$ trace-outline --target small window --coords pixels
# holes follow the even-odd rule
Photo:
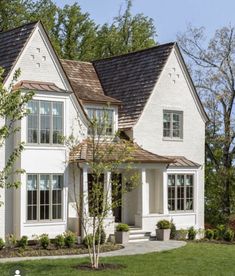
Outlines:
[[[94,135],[106,135],[110,136],[114,134],[114,118],[113,113],[115,112],[111,109],[103,109],[87,108],[87,113],[90,120],[95,124],[93,129],[91,126],[88,131],[88,135],[92,135],[92,130],[95,131]]]
[[[163,136],[164,138],[177,139],[183,139],[183,112],[181,111],[168,111],[164,110],[163,113]]]

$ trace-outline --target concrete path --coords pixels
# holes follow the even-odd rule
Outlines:
[[[151,241],[131,243],[125,244],[123,249],[107,252],[101,253],[100,255],[104,257],[115,256],[120,256],[131,255],[144,254],[154,252],[158,252],[170,250],[174,249],[179,248],[186,245],[186,242],[182,241],[175,241],[169,240],[171,241],[164,241],[166,242],[158,241]],[[51,259],[60,259],[79,258],[83,258],[88,256],[88,254],[83,254],[79,255],[73,255],[53,256],[49,256],[27,257],[22,257],[4,258],[0,258],[0,263],[12,262],[16,262],[30,260]]]

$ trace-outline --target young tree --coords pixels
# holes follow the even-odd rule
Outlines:
[[[206,213],[211,218],[217,216],[218,219],[224,218],[228,218],[231,213],[234,212],[235,202],[235,170],[234,166],[235,148],[235,122],[234,118],[235,80],[235,40],[234,27],[228,26],[216,31],[214,37],[207,42],[204,32],[204,28],[197,28],[189,27],[186,33],[179,37],[179,42],[182,49],[188,59],[191,63],[191,69],[194,81],[210,119],[206,132],[206,173]]]
[[[73,190],[70,195],[75,203],[75,208],[85,236],[90,258],[91,267],[95,269],[99,268],[100,248],[102,236],[102,232],[105,231],[105,218],[111,213],[113,209],[122,205],[121,195],[129,192],[135,188],[139,182],[139,174],[131,172],[133,159],[132,157],[135,147],[132,141],[121,139],[117,132],[114,137],[105,135],[109,132],[110,122],[108,115],[104,109],[102,117],[98,118],[94,117],[90,120],[89,137],[84,141],[79,142],[73,135],[66,139],[66,143],[70,150],[70,159],[69,161],[73,176]],[[80,190],[75,176],[76,172],[79,152],[83,151],[84,145],[88,150],[89,160],[86,160],[86,164],[89,168],[89,171],[92,176],[92,186],[89,191]],[[120,182],[118,176],[120,169],[128,175],[124,181]],[[108,179],[103,176],[108,172],[113,176]],[[81,206],[89,206],[88,210]]]
[[[3,147],[6,141],[11,135],[15,134],[20,130],[15,123],[20,120],[28,113],[26,106],[27,102],[32,98],[33,94],[32,92],[22,94],[20,90],[14,89],[14,84],[19,75],[19,71],[16,72],[13,80],[9,88],[9,89],[4,88],[3,83],[3,71],[0,67],[0,149]],[[19,181],[12,181],[11,176],[15,174],[22,173],[22,170],[14,169],[15,162],[20,155],[24,147],[24,143],[22,141],[17,147],[13,149],[8,159],[6,160],[5,165],[0,171],[0,188],[6,188],[19,187],[20,183]],[[5,155],[5,152],[0,153]]]

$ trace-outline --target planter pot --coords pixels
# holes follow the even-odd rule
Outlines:
[[[175,239],[178,240],[186,240],[187,236],[187,229],[186,231],[184,230],[178,230],[176,233]]]
[[[171,229],[156,229],[156,240],[164,241],[168,241],[170,239],[170,235]]]
[[[128,243],[129,239],[129,232],[124,232],[116,231],[115,234],[115,242],[119,244],[123,244]]]
[[[77,243],[80,244],[82,243],[81,236],[77,236]]]

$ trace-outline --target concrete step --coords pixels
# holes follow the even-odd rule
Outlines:
[[[149,241],[150,236],[151,232],[147,232],[142,229],[138,227],[132,226],[130,226],[129,237],[129,242],[136,242],[145,241]]]

